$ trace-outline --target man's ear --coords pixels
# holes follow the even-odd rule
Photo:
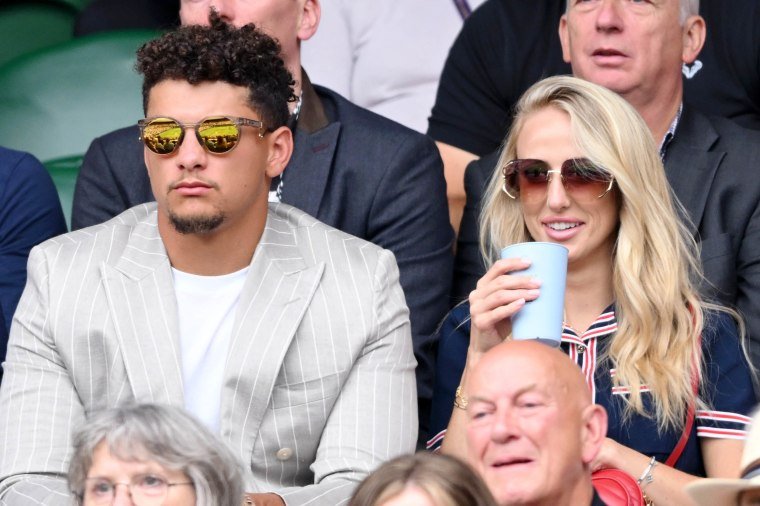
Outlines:
[[[304,0],[303,8],[297,34],[299,41],[304,41],[310,39],[317,31],[321,15],[321,8],[318,0]]]
[[[267,135],[264,140],[268,143],[268,153],[266,174],[269,178],[273,178],[281,174],[289,162],[293,149],[293,137],[292,132],[287,126],[282,126]]]
[[[570,65],[571,62],[569,39],[568,27],[567,20],[567,14],[563,14],[560,19],[558,30],[562,49],[563,60]]]
[[[606,437],[608,420],[607,414],[604,408],[597,404],[593,404],[586,407],[582,413],[583,421],[581,438],[582,444],[582,460],[585,465],[590,464],[596,457],[599,452]]]
[[[705,20],[700,16],[694,15],[687,18],[682,27],[682,61],[687,64],[693,63],[696,59],[704,44],[706,36],[706,25]]]

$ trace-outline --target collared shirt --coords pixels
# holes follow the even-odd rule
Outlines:
[[[700,386],[700,396],[711,409],[697,410],[695,424],[683,453],[675,467],[691,474],[705,475],[698,437],[745,439],[746,425],[751,421],[748,416],[755,404],[749,368],[740,347],[736,326],[729,316],[722,313],[710,313],[705,316],[705,327],[702,338],[702,348],[705,365]],[[683,433],[681,429],[658,432],[656,420],[634,413],[627,420],[624,415],[624,397],[631,391],[625,386],[614,386],[614,368],[610,368],[606,352],[617,327],[614,305],[610,305],[601,313],[590,327],[580,335],[566,325],[563,330],[562,349],[580,366],[595,401],[608,411],[608,437],[647,456],[655,456],[659,462],[665,462]],[[439,349],[430,433],[435,435],[428,441],[428,449],[436,450],[440,447],[451,413],[455,391],[464,368],[470,332],[469,305],[463,304],[451,311],[440,328]],[[652,412],[651,398],[644,395],[644,406]],[[645,385],[640,390],[649,394],[649,388]]]
[[[683,108],[683,102],[679,106],[676,116],[673,119],[660,144],[659,149],[659,153],[662,161],[664,162],[665,157],[667,149],[673,138],[677,129],[682,114]]]

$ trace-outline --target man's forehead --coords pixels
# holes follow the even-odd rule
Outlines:
[[[577,373],[575,366],[560,351],[546,347],[542,344],[525,342],[503,347],[496,352],[486,356],[476,369],[469,387],[469,396],[493,397],[507,395],[514,397],[526,392],[539,392],[545,395],[554,397],[567,395],[574,384],[569,374]]]
[[[681,7],[681,0],[650,0],[647,2],[628,2],[628,0],[597,0],[589,4],[575,0],[568,0],[568,6],[567,11],[571,14],[577,12],[586,12],[595,10],[610,2],[618,3],[622,6],[628,6],[632,12],[640,14],[655,14],[672,13],[679,14]],[[568,21],[572,20],[573,16],[569,16]]]
[[[523,362],[516,360],[509,359],[502,362],[494,361],[477,371],[471,384],[471,395],[478,395],[484,397],[502,395],[517,396],[527,392],[537,392],[548,393],[556,386],[556,376],[542,363],[533,361]]]
[[[157,83],[149,90],[147,103],[149,115],[167,115],[182,120],[187,116],[192,117],[202,117],[216,115],[236,115],[250,117],[256,113],[249,101],[249,91],[246,87],[231,84],[224,81],[203,81],[199,83],[193,84],[181,79],[166,79]]]
[[[499,399],[516,399],[525,394],[537,393],[546,396],[552,396],[552,389],[547,387],[547,382],[527,382],[523,381],[519,378],[509,378],[499,382],[490,381],[479,382],[474,380],[469,399],[472,402],[495,402]]]

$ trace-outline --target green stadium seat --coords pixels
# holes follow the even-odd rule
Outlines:
[[[75,185],[77,176],[83,160],[83,155],[77,155],[75,156],[65,157],[47,161],[44,164],[51,176],[58,192],[67,224],[68,228],[71,229],[71,215]]]
[[[60,44],[73,38],[73,29],[77,10],[70,5],[63,3],[36,1],[27,1],[23,3],[16,3],[0,6],[0,66],[21,55],[44,48]]]
[[[83,10],[85,6],[93,0],[48,0],[50,1],[64,5],[79,11]],[[122,0],[125,1],[131,1],[129,0]]]
[[[156,36],[156,31],[141,31],[108,32],[76,39],[59,46],[21,57],[0,68],[0,119],[0,136],[7,147],[30,152],[46,163],[51,160],[82,155],[94,138],[121,127],[133,124],[142,116],[141,79],[134,70],[135,51],[144,42]]]

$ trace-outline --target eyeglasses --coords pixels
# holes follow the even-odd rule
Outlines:
[[[503,167],[503,175],[504,183],[502,189],[509,197],[526,201],[535,201],[545,199],[549,182],[554,174],[559,174],[566,192],[579,201],[590,201],[601,198],[613,188],[614,179],[612,175],[604,169],[585,158],[576,158],[563,161],[561,170],[551,169],[545,161],[534,159],[516,159],[509,162]]]
[[[146,118],[138,121],[141,133],[140,138],[151,151],[160,155],[167,155],[173,153],[182,144],[186,128],[194,128],[197,140],[208,153],[219,154],[230,152],[238,143],[241,135],[240,127],[247,126],[258,128],[260,138],[264,137],[264,126],[262,121],[243,118],[222,116],[206,117],[198,123],[181,123],[175,119],[166,117]]]
[[[165,499],[170,487],[194,484],[190,482],[168,482],[163,477],[152,474],[141,474],[133,477],[129,483],[115,483],[105,478],[96,477],[92,478],[86,478],[86,486],[83,499],[84,505],[111,505],[115,499],[116,489],[119,485],[128,486],[133,503],[137,506],[160,506]]]

